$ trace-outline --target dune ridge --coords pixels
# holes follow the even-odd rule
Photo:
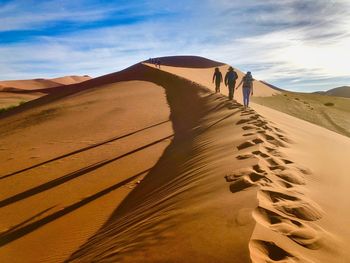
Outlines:
[[[257,160],[256,164],[246,169],[240,169],[225,177],[226,181],[230,183],[230,189],[233,194],[254,186],[258,186],[257,196],[259,204],[252,214],[257,224],[249,244],[251,258],[253,262],[266,262],[270,260],[289,262],[314,262],[306,257],[299,251],[290,251],[291,247],[282,242],[280,237],[276,238],[274,242],[266,239],[266,235],[260,235],[260,228],[265,228],[288,238],[301,247],[313,250],[321,249],[329,241],[324,236],[324,231],[316,222],[322,218],[323,211],[321,207],[305,195],[305,176],[312,174],[309,170],[297,164],[279,151],[279,148],[291,147],[292,142],[284,131],[273,125],[253,110],[241,112],[242,119],[235,124],[240,126],[245,133],[243,135],[247,140],[236,146],[239,152],[244,152],[244,154],[238,154],[236,158],[241,161],[252,159]],[[187,76],[183,72],[165,67],[165,71]],[[210,83],[207,79],[206,86],[210,88]],[[251,148],[252,152],[246,153]]]
[[[78,83],[91,79],[91,77],[87,76],[66,76],[57,78],[49,79],[40,79],[18,80],[10,80],[0,81],[0,91],[13,92],[21,92],[26,93],[33,92],[37,92],[41,90],[59,86],[63,85],[67,85],[71,84]]]
[[[239,153],[253,148],[252,152],[245,154],[238,154],[236,158],[240,161],[253,159],[258,161],[248,169],[240,169],[225,177],[227,182],[230,182],[230,189],[232,193],[239,193],[253,186],[257,186],[261,189],[257,191],[258,206],[252,213],[254,219],[259,228],[264,227],[288,238],[301,247],[313,250],[320,249],[323,243],[322,238],[322,229],[314,223],[322,217],[323,211],[317,204],[306,197],[302,190],[305,184],[304,177],[310,173],[306,168],[302,168],[278,151],[279,147],[287,147],[291,142],[283,131],[267,122],[264,118],[252,110],[246,111],[240,109],[241,117],[236,124],[242,127],[244,141],[236,146]],[[282,244],[276,245],[281,242],[278,238],[275,242],[266,239],[265,235],[260,236],[258,231],[254,230],[249,244],[250,256],[253,262],[266,262],[270,260],[289,262],[313,262],[303,256],[300,252],[290,251],[290,247]],[[103,257],[94,255],[94,246],[102,241],[100,234],[79,251],[67,262],[85,259],[102,261],[112,259],[119,259],[120,255],[126,252],[118,249],[114,254]],[[106,228],[111,232],[110,226]]]
[[[88,76],[66,76],[58,78],[50,79],[42,79],[24,80],[0,81],[0,109],[10,107],[14,107],[29,101],[34,100],[43,96],[51,92],[51,88],[55,87],[59,87],[64,85],[68,85],[76,83],[80,83],[90,79],[92,79]]]
[[[168,65],[158,69],[147,63],[139,63],[122,71],[51,91],[49,95],[31,102],[0,118],[6,129],[0,127],[0,134],[7,136],[6,128],[16,133],[29,128],[36,132],[35,127],[45,127],[45,133],[38,133],[49,143],[48,130],[72,148],[61,146],[60,151],[50,152],[44,158],[25,160],[24,164],[5,163],[0,179],[0,185],[6,189],[0,201],[1,209],[11,216],[3,220],[9,225],[0,233],[1,249],[8,252],[37,241],[40,235],[70,226],[72,238],[57,232],[57,238],[62,241],[53,246],[48,242],[49,255],[33,246],[31,252],[44,262],[187,262],[189,258],[193,262],[331,262],[334,258],[341,262],[338,251],[331,248],[330,244],[338,244],[327,227],[329,218],[323,201],[319,204],[314,201],[315,193],[309,188],[318,178],[314,171],[293,155],[293,149],[300,150],[300,137],[292,135],[296,128],[286,131],[280,123],[271,121],[270,117],[275,114],[253,105],[253,109],[246,110],[238,103],[228,101],[222,94],[213,94],[210,73],[218,63],[205,60],[202,68],[200,59],[196,58],[192,68],[182,68],[181,58],[172,58]],[[54,128],[68,118],[77,124],[65,128],[74,134],[60,136]],[[85,146],[72,147],[76,138],[83,137],[88,129],[93,129],[94,138],[84,137]],[[65,175],[57,175],[48,181],[41,171],[51,171],[54,167],[62,169]],[[100,115],[84,110],[85,122],[79,114],[88,105],[94,110],[107,108]],[[26,215],[24,207],[34,207],[41,198],[46,197],[45,204],[39,203],[39,207]],[[124,116],[124,123],[116,126],[110,116]],[[50,198],[62,196],[62,189],[66,194],[58,207]],[[277,92],[262,85],[262,96]],[[128,128],[124,133],[111,136],[111,130]],[[90,124],[97,120],[104,126],[99,129]],[[9,212],[16,208],[20,212],[19,219]],[[126,98],[137,103],[137,107],[129,107]],[[300,120],[288,119],[292,123],[304,127]],[[113,107],[112,95],[122,104]],[[40,115],[41,120],[32,127],[28,120],[37,120]],[[80,186],[79,193],[70,193],[74,187]],[[134,114],[121,115],[130,108]],[[89,223],[81,224],[81,218],[88,219]],[[102,98],[98,105],[91,99]],[[8,259],[0,249],[0,258]],[[58,105],[65,105],[66,109],[54,108]],[[10,188],[18,182],[26,184]],[[76,170],[77,165],[84,165],[83,169]],[[336,137],[338,145],[344,139]],[[72,166],[63,164],[69,160]],[[4,146],[0,151],[8,152]],[[322,136],[329,136],[323,130]],[[118,170],[118,177],[112,176]]]
[[[124,200],[104,226],[67,260],[67,262],[97,261],[142,262],[160,262],[168,261],[180,262],[196,254],[198,262],[210,259],[214,261],[231,262],[231,258],[235,257],[242,262],[249,261],[249,254],[247,245],[252,227],[252,222],[248,217],[249,212],[255,204],[255,198],[251,198],[250,202],[241,203],[240,213],[233,217],[222,208],[231,202],[229,192],[225,190],[225,183],[222,179],[224,175],[222,169],[229,170],[232,166],[229,154],[232,150],[229,136],[222,136],[232,133],[232,120],[238,120],[240,111],[239,105],[229,102],[222,95],[214,95],[206,88],[183,78],[142,65],[143,69],[151,74],[150,81],[155,81],[165,88],[171,111],[171,118],[175,134],[174,139],[157,164],[144,179],[140,185]],[[202,227],[216,235],[224,237],[220,243],[210,242],[206,235],[206,231],[199,231]],[[242,200],[248,196],[253,196],[254,191],[247,191],[237,199]],[[225,160],[215,161],[216,153],[221,155],[227,153]],[[213,247],[205,251],[201,250],[209,241]],[[231,227],[229,231],[226,227],[226,217]],[[235,221],[231,222],[237,216],[240,224],[236,225]],[[212,218],[219,219],[221,214],[223,218],[216,223]],[[212,201],[219,197],[220,202]],[[240,231],[234,231],[239,226]],[[208,167],[205,163],[212,163]]]

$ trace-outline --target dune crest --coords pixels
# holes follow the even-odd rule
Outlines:
[[[0,81],[0,91],[17,91],[15,92],[23,91],[21,92],[30,91],[37,91],[43,89],[51,88],[56,87],[63,85],[68,85],[82,82],[91,79],[91,77],[87,76],[65,76],[63,77],[56,78],[50,79],[41,79],[19,80],[10,80]]]
[[[327,186],[344,184],[343,193],[348,180],[341,181],[345,174],[338,162],[334,169],[342,176],[322,179],[317,156],[309,157],[315,144],[310,142],[310,135],[328,142],[334,134],[256,105],[246,110],[236,101],[228,101],[226,96],[213,93],[212,74],[215,65],[225,70],[227,65],[196,57],[174,57],[165,59],[160,69],[146,62],[136,64],[122,71],[89,80],[85,82],[52,89],[49,95],[27,103],[0,118],[0,157],[6,160],[0,170],[0,186],[3,190],[0,200],[0,259],[4,262],[95,262],[269,262],[347,262],[346,235],[342,238],[337,225],[344,227],[348,215],[335,210],[334,204],[320,197],[320,187],[334,197],[334,191]],[[256,94],[270,96],[278,92],[257,81]],[[334,137],[335,146],[350,144],[347,137]],[[341,158],[329,159],[331,167],[337,161],[341,162]],[[44,251],[37,244],[44,241],[47,245]],[[242,93],[238,91],[234,96],[238,101]],[[343,207],[339,201],[336,208]],[[24,251],[15,255],[13,251]]]

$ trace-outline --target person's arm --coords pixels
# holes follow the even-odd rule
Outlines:
[[[237,89],[242,85],[243,81],[243,79],[242,79],[236,88]]]
[[[228,76],[228,74],[226,72],[224,83],[225,81],[225,86],[227,86]]]
[[[215,75],[215,72],[214,72],[212,80],[212,83],[214,83],[215,77],[216,73]]]
[[[219,74],[220,79],[220,83],[224,81],[223,80],[222,73]]]
[[[254,82],[254,79],[251,84],[251,95],[253,95],[253,88],[254,84],[253,86]]]

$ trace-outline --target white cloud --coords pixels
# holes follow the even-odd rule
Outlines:
[[[346,1],[333,1],[333,5],[327,4],[309,5],[316,0],[307,0],[310,13],[307,23],[297,23],[301,18],[297,11],[303,1],[297,0],[283,1],[284,5],[279,2],[273,11],[267,9],[274,1],[233,1],[221,0],[217,1],[207,0],[193,10],[194,3],[188,3],[186,8],[182,10],[179,6],[181,3],[166,2],[163,7],[155,6],[155,1],[141,2],[140,8],[135,8],[135,3],[129,5],[101,6],[94,8],[88,6],[81,10],[77,2],[69,11],[65,8],[53,10],[52,2],[69,2],[67,1],[50,1],[40,8],[48,12],[43,17],[40,12],[28,18],[20,17],[20,12],[2,28],[6,30],[12,27],[17,28],[36,25],[47,26],[50,21],[65,20],[81,22],[85,20],[98,20],[113,13],[118,17],[157,14],[164,7],[168,13],[175,12],[175,17],[156,16],[127,25],[97,27],[58,35],[37,37],[23,43],[0,45],[0,79],[31,77],[48,77],[72,74],[87,74],[95,76],[117,71],[149,57],[168,55],[189,54],[199,55],[228,63],[243,70],[253,70],[255,77],[293,88],[298,88],[304,84],[309,87],[308,81],[327,80],[338,78],[343,81],[350,80],[350,70],[347,66],[350,57],[347,51],[350,41],[350,24],[346,9],[341,11],[335,3],[341,3],[344,8]],[[327,6],[329,14],[321,20],[317,17],[318,13],[322,13]],[[15,9],[19,7],[12,4],[0,8],[0,13],[5,10]],[[274,21],[281,21],[276,27]],[[131,13],[123,12],[132,9]]]

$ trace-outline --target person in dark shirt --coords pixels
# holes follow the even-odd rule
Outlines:
[[[250,95],[253,95],[253,82],[254,80],[252,76],[251,72],[248,71],[239,84],[236,89],[237,89],[243,84],[242,88],[243,94],[243,103],[245,108],[249,107],[249,101]]]
[[[220,85],[223,80],[222,75],[219,69],[219,68],[216,67],[214,72],[212,82],[214,83],[215,80],[215,92],[218,93],[220,92]]]
[[[225,85],[228,86],[229,92],[229,99],[232,100],[233,100],[234,94],[234,89],[236,82],[236,81],[238,77],[237,73],[235,72],[231,66],[230,66],[227,73],[226,72],[225,79]]]

